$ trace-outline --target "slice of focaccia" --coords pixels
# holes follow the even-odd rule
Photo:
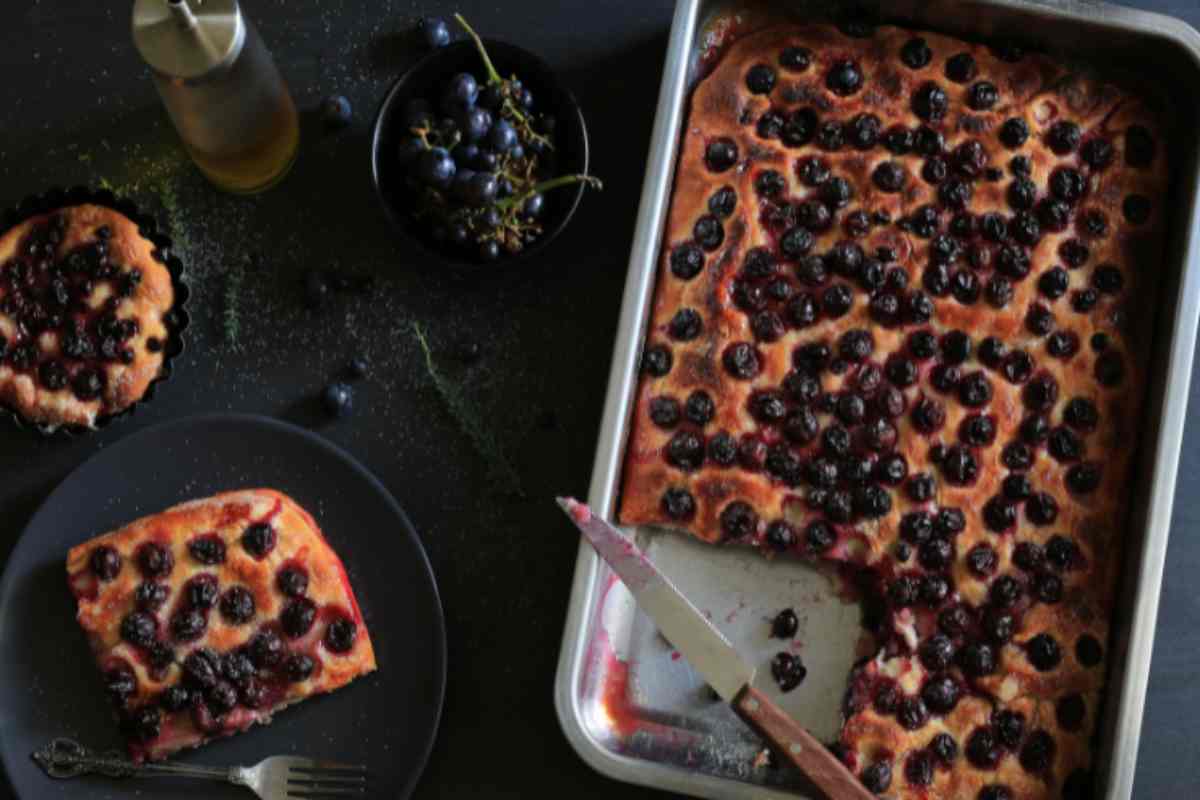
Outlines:
[[[377,668],[372,644],[342,562],[324,538],[313,517],[288,497],[273,490],[246,490],[194,500],[138,520],[72,548],[67,559],[68,582],[78,602],[77,619],[87,635],[135,760],[153,759],[270,721],[273,712],[315,694],[332,691]]]

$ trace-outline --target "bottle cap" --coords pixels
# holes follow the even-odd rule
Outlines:
[[[245,40],[245,26],[237,0],[136,0],[133,12],[133,37],[139,52],[152,69],[168,77],[187,80],[196,79],[229,65],[237,58]]]

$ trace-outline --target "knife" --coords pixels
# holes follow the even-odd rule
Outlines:
[[[664,637],[681,652],[721,698],[730,704],[735,713],[812,781],[828,800],[872,800],[873,796],[833,754],[759,690],[752,686],[756,670],[746,663],[726,639],[648,559],[642,551],[611,524],[593,514],[588,506],[571,498],[557,498],[559,505],[628,588],[642,610],[653,620]]]

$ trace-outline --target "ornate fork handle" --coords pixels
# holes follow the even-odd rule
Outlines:
[[[115,778],[150,776],[176,776],[216,780],[226,782],[243,783],[235,773],[240,773],[239,769],[214,768],[165,762],[138,764],[124,757],[116,750],[97,753],[68,738],[58,738],[31,754],[33,759],[51,778],[66,779],[89,774],[98,774]]]

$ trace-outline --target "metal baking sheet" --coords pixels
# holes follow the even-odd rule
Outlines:
[[[1196,271],[1200,150],[1194,135],[1200,110],[1200,33],[1171,17],[1085,0],[879,0],[866,6],[883,21],[975,39],[1010,35],[1072,60],[1126,70],[1169,97],[1173,182],[1168,203],[1172,209],[1143,429],[1134,476],[1134,500],[1127,533],[1125,567],[1110,646],[1110,675],[1094,761],[1098,797],[1123,800],[1131,795],[1200,308],[1200,272]],[[806,794],[799,775],[754,764],[761,744],[709,691],[634,605],[625,589],[585,542],[580,547],[555,686],[555,703],[564,732],[578,753],[597,770],[617,779],[708,798],[792,798]],[[861,629],[858,606],[837,596],[837,583],[819,570],[801,563],[765,560],[755,551],[704,546],[673,533],[640,528],[629,531],[656,562],[754,663],[763,665],[781,643],[769,641],[766,620],[783,606],[797,607],[809,678],[798,690],[777,699],[821,738],[833,738],[828,721],[840,702]],[[591,506],[609,519],[615,516],[628,426],[688,97],[701,69],[700,55],[717,19],[784,13],[800,22],[827,19],[834,2],[800,2],[764,4],[715,0],[679,0],[673,19],[589,495]],[[772,690],[768,675],[760,687]]]

